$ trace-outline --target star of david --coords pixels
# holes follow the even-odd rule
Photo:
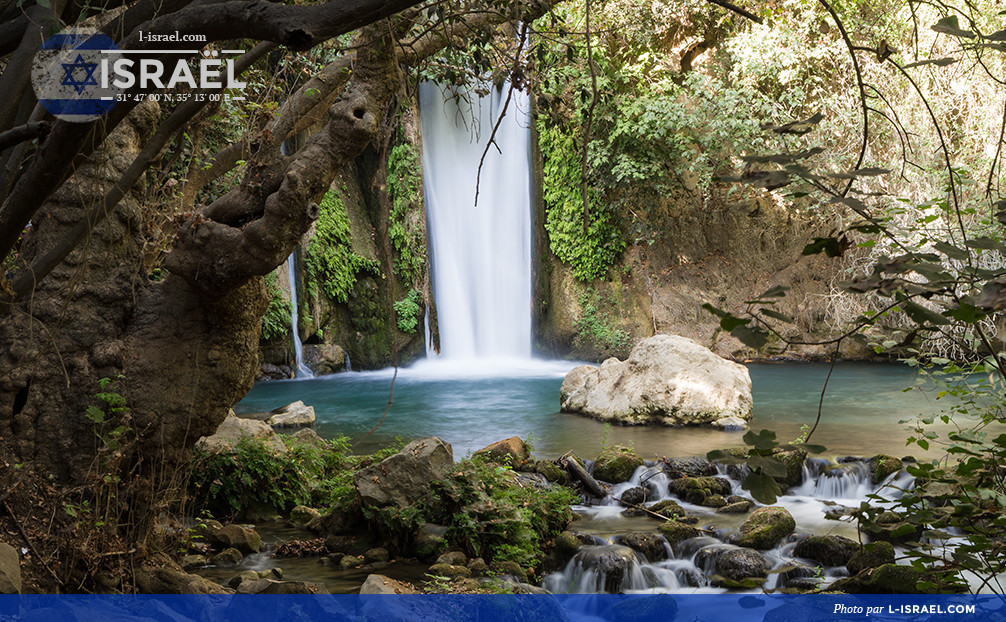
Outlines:
[[[93,74],[97,67],[97,63],[91,63],[85,62],[81,54],[79,54],[73,63],[61,63],[65,73],[63,78],[61,84],[65,86],[73,86],[78,95],[82,94],[86,87],[92,85],[97,85],[97,82]],[[83,79],[77,79],[76,74],[76,69],[81,69],[86,73]]]

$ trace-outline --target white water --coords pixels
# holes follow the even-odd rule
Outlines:
[[[456,360],[508,358],[512,360],[531,359],[531,231],[530,136],[529,101],[527,95],[516,90],[495,137],[496,146],[489,147],[481,172],[477,207],[474,201],[479,161],[503,107],[508,87],[480,98],[471,91],[462,92],[462,102],[445,96],[438,85],[426,82],[419,89],[423,142],[423,176],[435,297],[437,308],[442,358]],[[428,357],[437,356],[428,345]]]
[[[287,264],[291,295],[291,331],[295,355],[295,365],[294,372],[296,378],[313,378],[314,374],[304,363],[302,342],[299,336],[298,309],[297,282],[295,259],[296,252],[295,251],[288,257]]]

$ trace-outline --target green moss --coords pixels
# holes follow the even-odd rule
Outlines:
[[[277,273],[273,272],[265,276],[265,282],[269,298],[269,303],[265,314],[262,319],[261,330],[261,336],[263,340],[269,340],[277,338],[285,338],[290,333],[291,309],[291,304],[279,287]]]
[[[577,337],[588,345],[605,350],[622,350],[628,348],[631,344],[632,339],[629,333],[623,329],[615,327],[608,313],[601,309],[601,301],[599,295],[591,288],[581,293],[579,301],[581,309],[581,314],[575,325],[577,332]]]
[[[325,294],[333,300],[346,303],[361,272],[368,272],[376,275],[380,273],[380,267],[377,261],[360,256],[352,251],[349,220],[344,203],[337,193],[330,190],[321,201],[315,235],[308,246],[305,262],[310,281],[320,283]]]
[[[394,265],[395,272],[405,284],[417,285],[425,271],[427,246],[422,208],[423,203],[421,169],[418,156],[413,146],[409,142],[394,146],[389,155],[387,169],[387,178],[389,194],[392,202],[388,233],[396,254]]]
[[[422,313],[422,306],[423,300],[422,295],[418,290],[412,289],[406,297],[394,303],[394,308],[397,319],[397,326],[402,332],[409,333],[415,333],[419,325],[419,321]]]
[[[539,143],[544,157],[543,186],[546,213],[545,226],[552,252],[562,261],[570,266],[573,274],[579,280],[586,281],[602,277],[618,259],[625,247],[625,242],[617,228],[615,216],[593,188],[588,189],[589,212],[585,231],[581,158],[572,134],[564,132],[559,126],[550,124],[542,118],[538,123]]]
[[[618,445],[604,449],[594,464],[593,473],[594,477],[600,480],[611,483],[617,483],[628,481],[636,469],[644,464],[644,460],[630,448]]]

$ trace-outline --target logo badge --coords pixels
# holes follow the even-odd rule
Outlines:
[[[97,119],[115,106],[121,89],[108,86],[102,87],[96,73],[108,50],[118,49],[111,37],[95,31],[72,30],[59,33],[47,38],[34,58],[31,75],[33,87],[40,104],[57,118],[72,122],[89,122]]]

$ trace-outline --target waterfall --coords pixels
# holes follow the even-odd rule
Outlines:
[[[459,99],[444,93],[438,85],[428,82],[421,85],[419,93],[423,143],[423,175],[433,278],[442,356],[452,359],[493,358],[531,358],[531,250],[530,103],[526,93],[515,91],[494,139],[500,150],[490,146],[482,168],[477,207],[474,200],[479,161],[506,100],[508,85],[479,98],[472,89],[459,91]]]
[[[309,378],[313,377],[313,372],[304,364],[302,343],[299,334],[298,311],[297,280],[295,260],[296,250],[289,257],[287,262],[291,296],[291,330],[295,356],[295,367],[294,372],[296,378]]]

